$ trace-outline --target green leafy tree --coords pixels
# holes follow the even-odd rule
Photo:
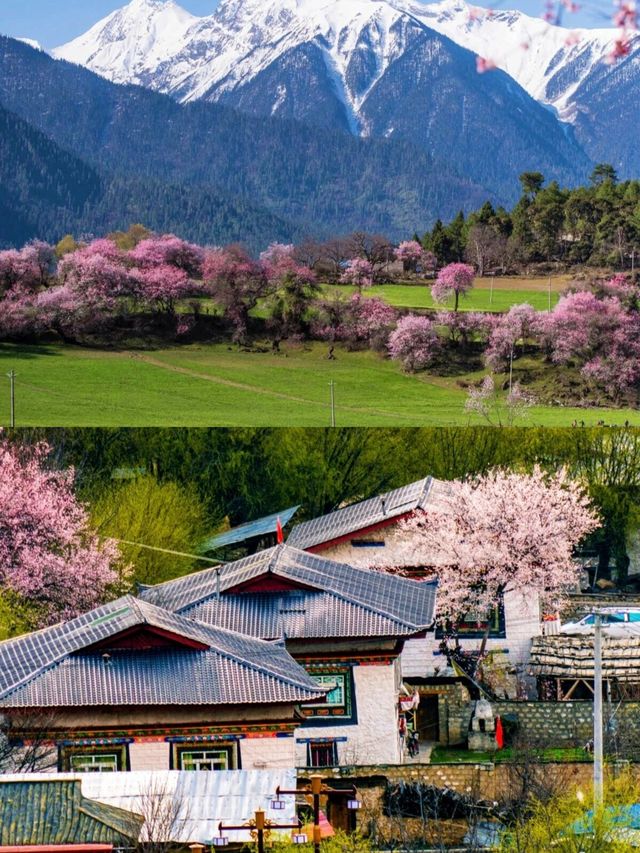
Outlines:
[[[192,489],[171,482],[159,483],[154,476],[144,475],[126,482],[114,485],[106,489],[93,505],[92,520],[95,527],[104,536],[183,553],[193,553],[207,531],[200,501]],[[133,565],[133,581],[144,584],[157,584],[201,567],[202,563],[159,551],[123,544],[121,549],[125,559]]]

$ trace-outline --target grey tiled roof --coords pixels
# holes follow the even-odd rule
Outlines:
[[[206,623],[267,639],[284,636],[314,638],[365,637],[411,637],[433,623],[436,586],[432,583],[419,582],[332,561],[286,545],[281,545],[215,569],[204,570],[145,590],[142,595],[146,600]],[[296,589],[273,592],[232,592],[235,587],[268,574],[272,578],[298,585]]]
[[[417,509],[426,509],[447,487],[446,483],[428,477],[387,493],[345,507],[323,516],[295,525],[287,540],[287,544],[300,548],[308,549],[323,543],[354,533],[365,528],[391,520]]]
[[[318,687],[282,646],[196,622],[127,595],[68,622],[0,644],[0,707],[45,707],[75,705],[130,704],[204,704],[298,702],[318,697]],[[156,627],[204,644],[207,649],[165,648],[150,650],[112,650],[110,660],[106,663],[100,651],[86,651],[89,647],[137,626]]]

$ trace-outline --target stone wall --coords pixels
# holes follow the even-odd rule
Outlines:
[[[490,702],[494,713],[504,718],[514,717],[517,722],[519,736],[535,745],[564,747],[583,746],[593,737],[593,704],[588,701],[547,702],[537,701],[515,701],[499,700]],[[605,722],[610,714],[615,720],[618,732],[628,741],[640,741],[640,702],[631,701],[609,706],[605,703],[604,710]],[[441,742],[453,745],[463,743],[473,710],[473,702],[450,704],[447,719],[447,742],[441,736]]]

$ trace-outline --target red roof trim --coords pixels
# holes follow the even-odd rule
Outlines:
[[[133,638],[137,635],[144,634],[150,634],[174,644],[189,648],[195,650],[205,650],[211,647],[208,644],[155,626],[146,624],[133,626],[119,633],[79,650],[79,654],[83,654],[87,652],[98,651],[102,649],[117,649],[119,643],[128,638]],[[122,648],[126,648],[126,644],[123,644]],[[136,649],[135,644],[131,648]]]
[[[91,843],[86,844],[53,844],[5,846],[0,846],[0,853],[32,853],[37,850],[40,853],[112,853],[113,844]]]
[[[319,553],[326,549],[345,542],[349,541],[355,537],[367,534],[396,524],[402,520],[410,517],[414,511],[410,511],[363,528],[355,530],[336,538],[331,539],[303,549],[310,553]]]

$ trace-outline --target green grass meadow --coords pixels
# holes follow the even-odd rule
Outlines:
[[[329,382],[335,382],[336,418],[337,426],[397,426],[484,423],[479,417],[470,418],[464,410],[467,393],[457,382],[479,380],[481,372],[452,377],[404,374],[399,364],[372,352],[348,352],[338,347],[336,361],[327,360],[327,344],[315,344],[306,348],[283,346],[283,354],[241,352],[225,344],[195,345],[140,352],[119,352],[54,345],[28,347],[0,343],[0,426],[9,424],[9,370],[16,370],[16,426],[329,426],[331,421]],[[574,419],[593,425],[601,419],[610,424],[629,422],[640,425],[640,411],[538,406],[530,409],[521,425],[570,425]]]
[[[515,304],[528,303],[538,311],[547,311],[554,308],[571,278],[563,276],[552,278],[549,286],[549,278],[526,279],[508,278],[477,278],[472,292],[460,300],[460,310],[506,312]],[[444,305],[435,303],[431,296],[429,283],[422,284],[390,284],[376,285],[363,291],[364,296],[377,297],[398,308],[409,309],[453,308],[454,300]],[[354,293],[356,288],[340,285],[339,289],[345,293]],[[336,286],[326,286],[326,291],[330,293]]]

